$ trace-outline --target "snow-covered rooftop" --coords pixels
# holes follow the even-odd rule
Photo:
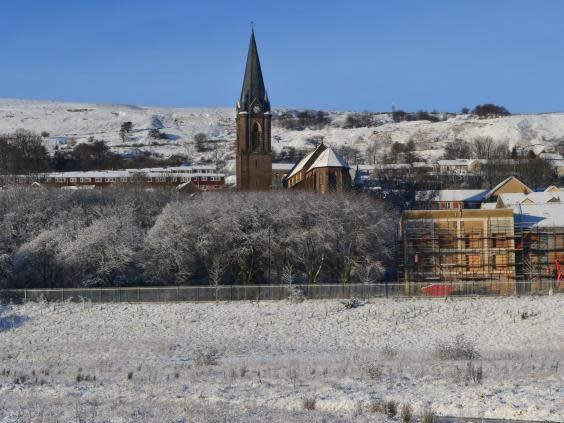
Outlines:
[[[289,178],[301,171],[310,158],[315,154],[316,150],[314,150],[303,158],[297,163],[293,169],[290,174],[288,174],[287,178]]]
[[[564,202],[564,192],[560,191],[561,192],[533,192],[528,194],[520,193],[510,193],[500,194],[499,197],[500,201],[506,206],[530,202],[537,204],[542,204],[554,202]]]
[[[291,170],[294,166],[294,164],[292,163],[272,163],[272,169],[275,170]]]
[[[310,169],[326,167],[332,167],[349,168],[349,167],[345,160],[337,153],[331,148],[327,148],[327,149],[323,151],[310,167]]]
[[[466,202],[479,202],[483,200],[488,191],[480,189],[464,189],[460,190],[419,191],[417,191],[415,197],[416,201],[432,201],[451,202],[455,201]]]
[[[518,204],[513,207],[515,226],[521,228],[544,227],[564,227],[564,203],[548,203],[546,204]]]
[[[456,159],[452,160],[438,160],[437,163],[441,166],[467,166],[473,163],[479,161],[476,159]]]

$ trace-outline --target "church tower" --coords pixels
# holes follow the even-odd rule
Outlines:
[[[269,190],[271,185],[272,171],[271,144],[271,119],[270,104],[264,84],[255,40],[254,31],[252,31],[250,41],[242,90],[237,106],[236,127],[237,131],[236,158],[237,191],[262,191]]]

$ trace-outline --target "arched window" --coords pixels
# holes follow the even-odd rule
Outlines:
[[[251,145],[250,147],[251,151],[255,151],[259,149],[261,140],[262,139],[261,128],[259,124],[254,122],[251,134]]]

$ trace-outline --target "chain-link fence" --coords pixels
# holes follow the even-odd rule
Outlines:
[[[499,296],[518,295],[546,295],[552,293],[564,292],[564,285],[554,281],[505,281],[472,281],[468,282],[440,283],[388,283],[366,284],[324,284],[302,285],[225,285],[217,287],[209,286],[92,288],[31,289],[0,290],[0,302],[7,303],[11,302],[16,303],[47,301],[47,302],[84,301],[103,303],[135,302],[194,302],[286,300],[298,289],[305,299],[344,299],[353,298],[366,299],[382,297],[424,297],[428,298],[447,297]]]

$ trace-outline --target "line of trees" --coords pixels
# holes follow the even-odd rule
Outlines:
[[[19,130],[11,134],[4,134],[0,135],[0,174],[26,174],[45,171],[49,168],[49,155],[43,144],[43,140],[41,136],[24,130]]]
[[[179,165],[187,161],[187,156],[174,155],[166,159],[156,159],[149,151],[140,156],[124,158],[112,152],[110,148],[104,141],[90,137],[87,142],[76,144],[72,149],[64,150],[56,150],[51,157],[44,145],[44,137],[25,130],[19,130],[13,133],[0,134],[0,175],[24,175],[42,172],[84,171],[129,168],[172,166]]]
[[[327,112],[323,111],[309,110],[298,111],[292,110],[294,111],[287,111],[279,115],[275,115],[273,121],[277,125],[286,129],[295,130],[302,130],[307,128],[312,129],[320,129],[330,125],[331,120]]]
[[[499,182],[509,176],[515,176],[531,187],[538,187],[552,184],[558,180],[555,170],[547,160],[536,156],[532,150],[524,151],[513,147],[511,150],[506,142],[497,142],[491,137],[476,137],[472,142],[457,140],[446,145],[444,150],[443,159],[475,158],[484,160],[480,167],[485,183],[488,187],[494,186]]]
[[[293,282],[373,282],[383,279],[393,267],[394,236],[398,212],[387,204],[363,195],[318,195],[310,193],[208,193],[189,198],[175,198],[172,193],[137,190],[69,191],[12,187],[0,192],[0,287],[11,288],[194,284],[245,284]]]

